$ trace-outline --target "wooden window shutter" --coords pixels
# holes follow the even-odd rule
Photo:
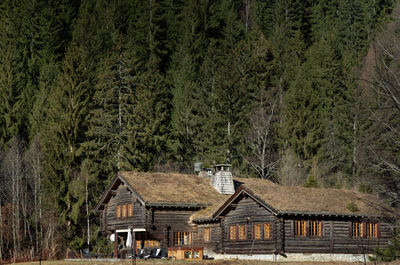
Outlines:
[[[367,229],[366,228],[366,224],[364,221],[362,224],[361,222],[362,232],[361,236],[364,238],[368,237],[367,236],[366,231]]]
[[[377,238],[380,238],[381,236],[381,223],[377,223],[376,226],[377,234]]]
[[[239,229],[237,224],[236,226],[235,224],[234,229],[234,240],[238,240]]]
[[[123,204],[122,207],[122,218],[128,217],[127,216],[127,204]]]
[[[129,217],[133,216],[133,204],[131,203],[129,204],[128,205],[128,215]]]

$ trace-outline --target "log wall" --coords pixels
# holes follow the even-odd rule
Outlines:
[[[391,226],[387,223],[380,223],[380,234],[379,238],[353,238],[350,231],[352,223],[351,220],[330,219],[321,220],[323,223],[323,237],[297,236],[294,235],[293,226],[293,220],[287,219],[285,222],[285,252],[290,253],[333,253],[356,254],[371,253],[378,247],[384,247],[390,239],[391,235]],[[309,218],[303,220],[313,220]]]
[[[281,224],[278,218],[274,216],[271,212],[267,210],[252,199],[248,197],[243,197],[243,199],[239,200],[234,208],[224,217],[223,226],[224,233],[223,246],[223,252],[229,254],[263,254],[274,253],[280,246],[281,239],[279,237],[282,230]],[[252,233],[252,228],[254,224],[263,224],[266,223],[271,223],[271,230],[272,238],[270,239],[253,240]],[[246,225],[246,240],[229,240],[229,227],[232,225],[239,225],[241,224]]]
[[[192,232],[192,246],[204,247],[205,252],[210,251],[217,253],[236,254],[245,254],[300,253],[370,253],[378,247],[384,247],[391,238],[392,234],[392,226],[387,223],[380,223],[380,229],[379,238],[353,238],[350,232],[352,221],[348,217],[336,218],[327,216],[314,219],[322,221],[322,237],[294,236],[294,225],[293,220],[301,220],[301,218],[286,216],[277,216],[246,195],[239,198],[229,206],[229,212],[217,222],[196,225],[190,222],[190,217],[199,209],[194,209],[170,207],[145,207],[141,205],[135,196],[125,185],[121,184],[116,190],[112,191],[113,196],[100,214],[101,230],[112,234],[117,229],[138,228],[145,228],[147,232],[136,235],[142,239],[159,240],[162,247],[174,247],[174,232]],[[253,224],[271,223],[271,239],[253,240]],[[242,225],[246,225],[246,239],[229,240],[229,226],[234,225]],[[116,218],[116,205],[133,204],[133,217]],[[211,236],[209,242],[204,242],[203,235],[204,228],[211,228]],[[311,222],[312,217],[301,217]]]
[[[210,224],[201,224],[197,226],[197,233],[194,234],[194,240],[193,244],[196,246],[200,246],[204,248],[205,252],[209,252],[209,251],[217,253],[221,253],[222,248],[221,245],[221,236],[222,238],[221,229],[221,224],[219,223],[214,223]],[[204,241],[204,232],[205,228],[209,228],[210,230],[210,240],[208,241]]]
[[[189,210],[185,211],[176,209],[163,209],[151,208],[147,211],[148,215],[147,221],[148,231],[151,237],[155,239],[160,241],[163,247],[169,247],[174,246],[174,232],[192,232],[192,241],[195,236],[197,229],[194,225],[190,223],[190,216],[194,214],[195,211]],[[150,214],[153,217],[149,218]]]
[[[112,197],[105,208],[106,214],[105,212],[106,227],[107,231],[113,232],[118,229],[128,229],[128,227],[137,228],[145,228],[145,222],[146,210],[136,199],[134,195],[126,186],[121,184],[118,188],[114,197]],[[133,204],[133,216],[124,218],[116,218],[116,206],[123,204]]]
[[[330,222],[322,222],[322,237],[300,236],[294,236],[294,225],[293,220],[284,220],[285,226],[285,247],[284,245],[285,252],[292,253],[330,253],[330,233],[331,229]],[[303,219],[307,221],[309,219]],[[295,219],[298,220],[303,220],[301,219]]]

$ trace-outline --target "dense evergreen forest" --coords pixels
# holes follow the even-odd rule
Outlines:
[[[192,173],[194,162],[202,162],[204,167],[229,160],[236,176],[265,178],[284,185],[302,185],[313,187],[354,188],[363,192],[374,193],[396,206],[399,202],[400,172],[400,69],[400,17],[393,0],[121,0],[106,1],[73,0],[1,0],[0,9],[0,260],[35,258],[42,249],[45,257],[62,257],[67,249],[80,249],[89,243],[95,252],[106,247],[105,239],[99,235],[96,218],[91,211],[110,179],[120,170],[158,171]]]

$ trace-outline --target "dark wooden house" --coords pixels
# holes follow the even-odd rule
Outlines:
[[[114,255],[118,255],[118,247],[126,238],[128,230],[132,231],[134,249],[157,247],[169,249],[170,255],[179,256],[178,249],[184,252],[183,258],[200,258],[204,255],[210,256],[221,255],[275,255],[286,256],[291,253],[353,254],[370,253],[377,247],[384,247],[391,238],[393,230],[392,224],[398,216],[394,209],[377,200],[374,196],[348,190],[328,189],[318,189],[298,187],[284,187],[265,180],[253,179],[232,178],[228,165],[216,167],[216,174],[210,178],[179,174],[127,172],[116,175],[100,199],[95,209],[100,217],[101,230],[107,235],[116,234]]]

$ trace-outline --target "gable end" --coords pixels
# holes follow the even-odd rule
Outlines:
[[[233,208],[235,207],[235,201],[241,197],[239,196],[247,196],[251,198],[261,206],[275,215],[278,215],[278,211],[268,204],[259,198],[254,194],[246,187],[242,184],[237,191],[215,212],[212,217],[213,220],[215,220],[222,215],[224,215],[228,212]]]
[[[115,177],[111,180],[109,186],[108,184],[107,188],[100,197],[99,201],[95,207],[93,211],[94,214],[98,214],[97,213],[105,203],[107,203],[113,194],[116,190],[121,184],[126,185],[126,186],[137,198],[140,203],[144,206],[145,206],[145,202],[143,198],[139,195],[129,183],[121,174],[117,173]]]

